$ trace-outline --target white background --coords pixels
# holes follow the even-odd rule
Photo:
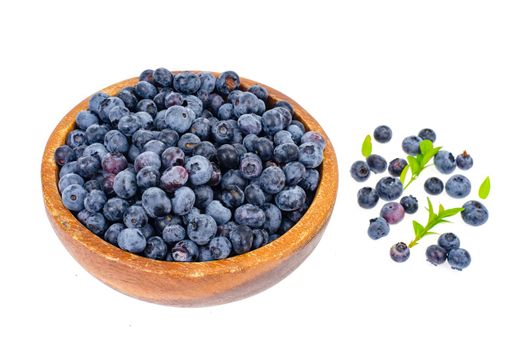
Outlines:
[[[526,277],[528,239],[526,225],[526,120],[528,109],[528,12],[522,1],[373,1],[347,2],[347,8],[330,1],[314,4],[293,5],[286,1],[244,2],[96,2],[15,1],[0,4],[0,48],[1,143],[0,344],[1,349],[56,348],[228,349],[312,348],[405,349],[477,348],[526,349],[526,315],[528,311]],[[235,70],[241,75],[272,86],[294,98],[317,118],[329,135],[339,156],[340,188],[334,214],[321,243],[303,265],[281,283],[258,295],[227,305],[198,309],[171,308],[138,301],[111,290],[85,272],[67,253],[51,229],[43,210],[40,185],[40,159],[47,137],[61,117],[84,97],[110,84],[139,74],[143,69],[162,66],[172,69]],[[411,260],[404,264],[392,263],[387,251],[394,242],[412,240],[411,217],[392,229],[389,236],[376,242],[366,236],[367,221],[378,213],[359,209],[354,201],[359,187],[348,175],[349,164],[360,157],[361,140],[381,122],[394,129],[394,140],[387,145],[374,144],[374,151],[390,159],[400,153],[400,140],[426,126],[437,130],[439,144],[457,154],[466,148],[475,158],[475,167],[467,173],[476,188],[487,174],[492,178],[492,193],[485,203],[491,214],[488,224],[476,229],[463,224],[459,216],[439,230],[456,232],[473,257],[472,265],[462,273],[428,264],[424,257],[425,247],[436,239],[429,237],[412,250]],[[422,180],[436,171],[430,168],[408,192],[423,195]],[[443,195],[434,199],[435,204],[461,205]],[[423,208],[414,218],[424,220]]]

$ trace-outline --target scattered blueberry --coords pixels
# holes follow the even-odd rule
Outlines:
[[[404,217],[405,213],[404,207],[399,203],[395,202],[390,202],[385,204],[382,208],[380,212],[380,216],[386,220],[388,224],[396,224],[402,221]]]
[[[456,249],[460,247],[460,241],[458,237],[453,233],[444,233],[439,236],[438,241],[438,245],[443,248],[448,252],[452,250],[452,249]]]
[[[418,201],[414,196],[410,195],[409,196],[405,196],[400,199],[400,203],[403,207],[406,213],[409,214],[413,214],[417,212],[418,210]]]
[[[371,219],[370,222],[368,229],[368,234],[371,239],[376,240],[386,236],[389,234],[390,229],[389,225],[385,219],[381,217]]]
[[[404,262],[409,258],[410,254],[410,250],[407,245],[403,242],[401,242],[394,244],[390,249],[390,256],[392,260],[399,263]]]
[[[456,248],[449,251],[447,259],[449,264],[452,268],[453,269],[461,271],[469,266],[471,261],[471,257],[468,251],[464,249],[460,248]]]
[[[378,202],[379,198],[379,196],[375,190],[376,189],[374,189],[370,187],[364,187],[359,190],[357,195],[357,199],[359,206],[366,209],[370,209],[374,207],[375,207]]]
[[[373,135],[375,140],[381,143],[387,143],[391,140],[392,136],[392,131],[389,126],[384,125],[382,125],[375,128]]]
[[[434,160],[434,164],[438,171],[443,174],[449,174],[453,172],[455,170],[456,166],[456,162],[454,156],[450,152],[442,150],[441,150],[435,155]]]
[[[466,170],[470,169],[473,165],[473,158],[466,152],[468,151],[464,151],[464,152],[456,157],[456,163],[458,167],[462,170]]]
[[[479,226],[487,222],[489,215],[487,208],[481,203],[474,200],[466,202],[463,206],[464,210],[461,213],[464,222],[472,226]]]
[[[424,183],[424,188],[427,193],[431,195],[437,195],[441,193],[443,191],[444,187],[443,181],[436,177],[432,177],[427,179]]]
[[[449,178],[445,185],[446,193],[450,196],[454,198],[463,198],[470,194],[471,188],[471,184],[469,180],[465,176],[461,175],[454,175]]]
[[[447,258],[448,251],[444,248],[438,245],[430,245],[426,250],[426,259],[435,266],[441,264],[445,262]]]
[[[406,160],[402,158],[395,158],[389,163],[388,167],[388,171],[391,176],[395,177],[399,177],[401,174],[403,170],[407,165],[408,164]]]
[[[387,168],[387,162],[384,158],[380,156],[375,154],[371,154],[367,159],[367,163],[368,165],[370,170],[376,174],[381,173],[383,173]]]
[[[363,182],[367,180],[369,178],[370,174],[370,169],[367,163],[368,162],[362,161],[361,160],[353,163],[350,170],[351,175],[354,179],[355,180],[359,182]]]
[[[415,156],[421,153],[420,148],[420,144],[423,139],[421,137],[415,136],[409,136],[405,138],[404,139],[402,143],[402,148],[404,152],[412,156]]]
[[[424,140],[429,140],[434,143],[436,140],[436,134],[433,130],[428,128],[423,128],[418,134],[419,137]]]
[[[403,191],[403,186],[400,179],[392,177],[385,177],[380,179],[376,185],[376,191],[381,199],[387,201],[391,201],[395,200],[400,197]]]

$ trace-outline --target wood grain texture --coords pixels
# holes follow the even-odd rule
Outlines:
[[[299,266],[312,251],[320,240],[333,209],[338,187],[338,170],[336,157],[331,143],[324,131],[312,116],[297,103],[280,92],[259,83],[268,89],[270,97],[268,102],[273,103],[278,100],[286,100],[292,104],[297,118],[304,123],[307,129],[317,131],[323,135],[327,143],[321,170],[321,181],[314,200],[310,207],[302,218],[293,228],[276,240],[252,252],[218,261],[189,263],[158,261],[128,253],[108,243],[88,230],[63,206],[57,185],[59,169],[54,160],[54,150],[64,143],[68,132],[73,129],[78,112],[87,108],[89,97],[76,106],[60,121],[50,137],[44,152],[41,168],[42,189],[47,215],[58,237],[69,252],[89,273],[116,290],[138,299],[161,304],[179,306],[205,306],[225,303],[241,299],[257,293],[277,283]],[[113,96],[124,87],[135,85],[139,79],[133,78],[110,86],[101,91]],[[241,77],[241,89],[245,90],[256,82]]]

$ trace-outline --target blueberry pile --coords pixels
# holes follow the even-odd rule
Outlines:
[[[166,68],[142,71],[137,85],[123,88],[115,97],[99,92],[90,97],[88,109],[80,112],[76,118],[76,128],[67,135],[66,144],[55,150],[55,160],[60,167],[59,188],[64,206],[75,214],[79,221],[95,234],[126,251],[154,259],[185,262],[222,259],[254,250],[276,239],[291,228],[304,214],[312,201],[318,185],[325,141],[319,133],[305,130],[304,124],[294,118],[292,106],[286,101],[272,102],[265,87],[254,85],[243,91],[237,73],[230,71],[220,74],[184,72],[174,75]]]
[[[390,226],[397,224],[403,220],[406,214],[413,214],[417,212],[419,207],[417,198],[412,195],[407,195],[402,197],[404,190],[427,166],[427,162],[433,157],[434,166],[442,174],[452,174],[457,167],[461,170],[469,170],[473,165],[473,158],[465,151],[455,158],[452,153],[438,148],[433,150],[433,144],[436,140],[436,133],[431,129],[421,129],[417,136],[413,135],[404,138],[401,145],[404,152],[408,155],[407,160],[403,158],[396,158],[389,162],[381,156],[371,152],[370,136],[367,136],[362,151],[366,159],[354,161],[350,169],[351,177],[358,182],[364,182],[369,179],[372,174],[383,174],[387,169],[390,176],[384,176],[380,178],[374,188],[368,186],[360,188],[357,194],[357,201],[360,208],[369,209],[375,208],[381,198],[385,202],[378,217],[371,219],[367,231],[368,235],[371,239],[376,240],[388,235],[390,231]],[[449,263],[454,269],[461,270],[469,265],[470,257],[466,250],[459,248],[459,239],[450,232],[440,236],[439,244],[430,247],[427,252],[427,259],[436,265],[447,259]],[[450,197],[457,199],[466,198],[471,193],[471,183],[468,178],[460,174],[455,174],[450,177],[445,184],[439,177],[430,177],[424,183],[424,191],[430,195],[439,195],[445,190]],[[474,226],[483,225],[488,219],[489,215],[485,206],[479,201],[472,200],[465,203],[462,208],[456,208],[465,223]],[[390,257],[397,262],[406,261],[410,255],[410,249],[417,241],[413,241],[411,245],[401,242],[394,244],[390,249]],[[387,125],[377,126],[373,133],[374,139],[380,143],[388,143],[392,138],[393,132]],[[402,182],[411,171],[413,177],[405,187]],[[425,233],[429,232],[422,226],[418,225],[415,229]],[[445,242],[456,239],[457,244],[450,246]],[[426,160],[427,155],[422,152],[432,151]],[[440,223],[432,221],[431,226]],[[425,143],[429,143],[429,148],[425,148]]]

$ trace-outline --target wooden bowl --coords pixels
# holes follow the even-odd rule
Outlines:
[[[336,197],[338,182],[337,160],[331,142],[321,127],[311,115],[293,100],[275,89],[259,84],[268,88],[270,104],[280,100],[286,100],[293,106],[296,116],[308,129],[321,133],[326,141],[320,183],[311,206],[296,225],[276,240],[260,248],[245,254],[218,261],[202,262],[170,262],[153,260],[126,252],[110,244],[91,232],[80,223],[72,213],[63,206],[57,184],[59,169],[54,160],[54,150],[64,144],[68,133],[73,129],[78,112],[88,107],[89,97],[77,105],[62,119],[50,136],[44,152],[41,168],[42,191],[48,217],[58,237],[69,252],[89,273],[116,290],[133,297],[154,303],[178,306],[204,306],[226,303],[253,295],[277,283],[299,266],[315,247],[319,241],[332,212]],[[101,91],[114,96],[124,87],[136,85],[138,78],[132,78],[110,86]],[[241,89],[245,90],[256,82],[241,77]]]

